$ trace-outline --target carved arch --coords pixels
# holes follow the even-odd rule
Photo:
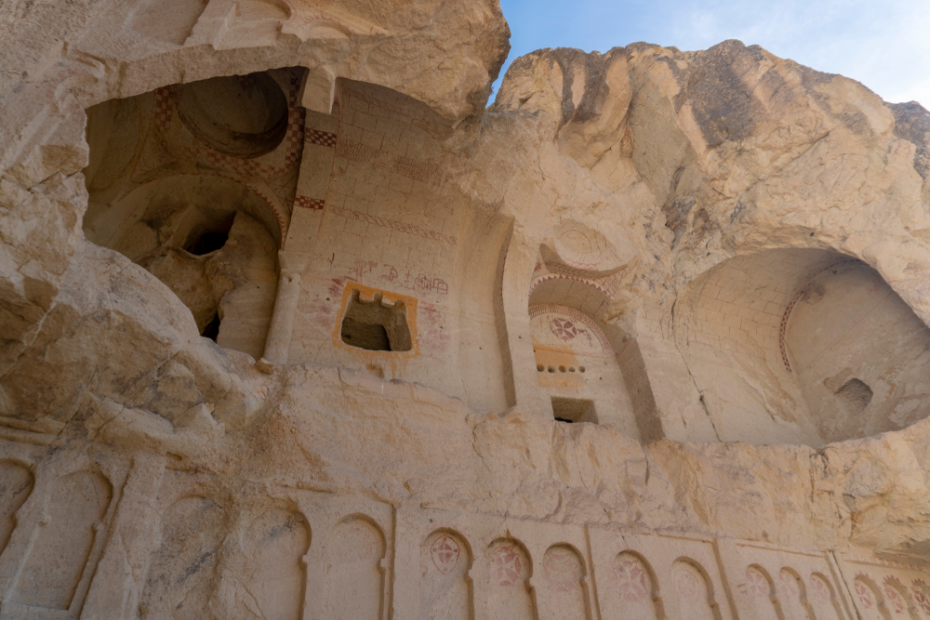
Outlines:
[[[719,604],[716,599],[716,591],[711,577],[701,563],[690,557],[686,556],[679,556],[672,564],[673,570],[676,565],[683,565],[689,567],[697,572],[702,582],[706,596],[705,601],[714,619],[715,620],[722,620],[722,615]]]
[[[35,485],[35,476],[30,466],[23,462],[13,459],[1,459],[0,464],[0,556],[4,552],[18,523],[17,518],[18,511],[31,495]]]

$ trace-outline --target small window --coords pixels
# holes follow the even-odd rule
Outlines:
[[[341,340],[351,346],[368,350],[397,352],[410,351],[412,347],[411,333],[407,322],[406,307],[403,301],[397,301],[390,305],[383,303],[383,293],[375,293],[373,301],[368,302],[360,300],[360,290],[354,290],[351,295],[341,329]]]
[[[850,415],[857,415],[864,411],[871,401],[873,396],[873,392],[869,386],[857,378],[853,378],[846,382],[835,394],[843,407]]]
[[[223,248],[228,240],[229,235],[234,221],[234,216],[231,216],[222,221],[214,223],[211,227],[199,230],[185,245],[185,250],[191,254],[198,256],[203,256]]]
[[[217,313],[202,331],[200,336],[208,338],[216,342],[219,334],[220,324],[221,322],[218,313]]]
[[[552,404],[555,421],[570,423],[585,422],[592,423],[597,423],[597,417],[593,401],[588,399],[582,399],[562,397],[552,397]]]

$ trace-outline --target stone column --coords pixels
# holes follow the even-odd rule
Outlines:
[[[308,261],[306,255],[291,253],[280,251],[279,256],[280,274],[273,313],[270,323],[263,356],[265,360],[277,365],[284,365],[288,363],[294,323],[301,290],[301,274]]]
[[[756,613],[754,604],[751,597],[747,592],[745,584],[745,568],[747,564],[743,559],[735,542],[730,536],[722,535],[715,538],[714,549],[719,568],[724,591],[719,598],[718,603],[723,606],[725,597],[734,618],[753,618]]]
[[[165,458],[151,454],[139,453],[135,457],[121,496],[111,528],[111,534],[97,568],[81,614],[82,619],[93,619],[130,620],[136,616],[140,600],[144,590],[145,567],[158,543],[160,514],[157,498],[165,469]]]
[[[529,291],[537,250],[516,232],[511,236],[503,268],[501,287],[501,307],[503,325],[499,325],[500,337],[507,349],[505,358],[510,364],[511,377],[513,382],[511,398],[512,404],[520,409],[551,420],[553,416],[551,400],[540,386],[531,335],[528,303]]]
[[[284,247],[279,253],[279,264],[280,274],[274,309],[268,331],[263,358],[270,363],[284,365],[288,363],[296,312],[301,290],[301,277],[309,264],[317,233],[322,222],[337,142],[338,119],[336,115],[320,113],[308,109],[305,115],[304,142],[294,205]],[[331,102],[334,83],[327,85],[321,95],[319,80],[304,82],[301,95],[304,102],[315,93]]]

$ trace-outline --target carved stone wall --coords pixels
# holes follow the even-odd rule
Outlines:
[[[918,104],[887,104],[862,86],[730,41],[698,53],[637,43],[602,54],[546,49],[514,61],[491,108],[486,100],[507,50],[507,27],[496,1],[423,0],[401,3],[230,0],[87,3],[12,2],[0,11],[0,210],[0,619],[337,619],[773,619],[930,618],[928,385],[930,236],[930,115]]]

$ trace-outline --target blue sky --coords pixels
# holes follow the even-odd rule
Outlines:
[[[930,0],[772,0],[765,2],[730,0],[501,0],[501,6],[512,30],[510,62],[521,55],[543,47],[571,47],[602,52],[640,40],[690,51],[705,49],[727,39],[739,39],[748,45],[758,44],[777,55],[826,72],[839,73],[858,80],[890,102],[917,100],[930,109]]]

